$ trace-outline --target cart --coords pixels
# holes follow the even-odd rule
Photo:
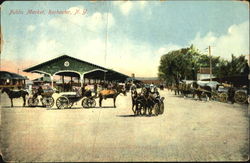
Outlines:
[[[66,92],[62,93],[62,94],[56,101],[56,105],[58,109],[72,108],[73,104],[77,102],[82,100],[82,102],[81,103],[83,108],[92,108],[96,106],[96,102],[95,100],[96,96],[92,96],[91,94],[93,93],[91,91],[87,91],[83,94],[85,95],[81,95],[80,93],[76,92]]]
[[[28,102],[28,106],[34,107],[38,106],[39,102],[39,101],[40,100],[42,104],[42,106],[47,107],[52,107],[54,104],[54,98],[52,96],[54,92],[52,89],[42,89],[44,90],[40,93],[40,92],[33,93],[33,96],[31,97],[29,97]],[[39,100],[39,95],[42,97]]]

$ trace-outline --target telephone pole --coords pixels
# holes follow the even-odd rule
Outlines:
[[[209,45],[208,51],[209,49],[209,53],[210,63],[210,81],[212,81],[212,63],[211,59],[212,61],[211,52],[211,47]]]

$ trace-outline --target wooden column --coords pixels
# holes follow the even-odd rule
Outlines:
[[[81,87],[83,87],[84,79],[84,75],[83,73],[80,77]]]
[[[53,80],[53,76],[50,76],[51,82],[51,86],[53,90],[54,85]]]
[[[62,80],[63,92],[65,91],[64,80],[64,76],[62,76]]]

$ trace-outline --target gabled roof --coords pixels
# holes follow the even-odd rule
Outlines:
[[[42,68],[42,67],[58,61],[58,60],[67,59],[71,59],[79,62],[82,63],[94,66],[94,67],[99,68],[105,70],[107,69],[105,68],[91,63],[75,58],[67,55],[63,55],[61,56],[48,61],[42,63],[31,67],[24,70],[22,71],[27,72],[31,72],[39,69]]]
[[[61,56],[45,62],[26,69],[23,71],[28,72],[42,73],[52,75],[56,74],[68,76],[79,76],[79,74],[84,74],[84,77],[94,79],[104,79],[104,75],[106,80],[110,80],[125,81],[129,76],[113,70],[97,65],[66,55]],[[65,67],[65,61],[69,61],[69,65]]]

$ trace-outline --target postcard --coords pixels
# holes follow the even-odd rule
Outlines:
[[[249,87],[249,66],[250,62],[249,43],[249,1],[199,1],[6,1],[1,4],[1,49],[0,64],[1,142],[0,149],[2,161],[9,162],[133,162],[225,161],[249,161],[249,105],[250,100]]]

